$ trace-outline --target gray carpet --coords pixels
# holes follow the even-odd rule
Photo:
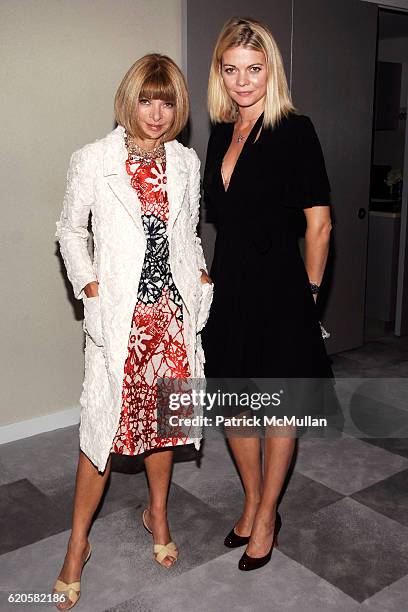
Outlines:
[[[283,519],[279,549],[275,549],[270,564],[255,572],[239,572],[236,565],[244,549],[230,550],[223,547],[223,539],[239,515],[243,497],[240,482],[223,438],[218,431],[209,429],[200,456],[190,447],[177,449],[169,505],[171,532],[181,551],[178,563],[168,572],[152,560],[152,540],[141,525],[141,512],[147,501],[147,487],[142,461],[115,456],[111,479],[89,535],[94,552],[83,573],[81,599],[75,609],[79,612],[156,612],[170,610],[225,612],[230,610],[314,612],[319,611],[401,611],[408,608],[408,439],[403,437],[353,437],[348,429],[339,439],[300,438],[293,469],[279,508]],[[53,609],[52,604],[14,604],[7,601],[10,593],[50,593],[64,556],[69,533],[78,447],[78,427],[74,426],[0,446],[0,611]],[[408,378],[408,340],[389,336],[372,341],[361,348],[334,356],[333,363],[343,397],[352,397],[360,378],[383,379],[384,385],[375,395],[360,385],[357,392],[365,394],[368,404],[383,411],[386,399],[392,396],[398,428],[407,406],[400,392],[385,386],[387,378]]]

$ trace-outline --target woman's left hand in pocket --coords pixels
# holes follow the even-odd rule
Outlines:
[[[204,284],[213,284],[213,282],[210,277],[206,272],[205,270],[201,269],[200,268],[201,274],[201,283]]]
[[[86,294],[83,298],[84,310],[84,321],[83,328],[84,330],[95,344],[97,347],[102,347],[104,343],[103,340],[100,305],[99,295],[87,298]]]
[[[210,277],[205,271],[201,269],[201,300],[200,307],[197,320],[197,332],[201,331],[207,322],[212,301],[213,298],[214,284]]]

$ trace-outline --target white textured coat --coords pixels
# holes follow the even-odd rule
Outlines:
[[[121,415],[123,376],[130,330],[146,248],[146,241],[141,216],[141,206],[126,170],[127,151],[124,142],[124,128],[119,126],[104,138],[81,148],[72,155],[67,177],[67,187],[60,219],[57,223],[57,236],[69,279],[77,299],[85,298],[83,289],[87,283],[97,280],[99,284],[99,303],[103,346],[97,346],[90,336],[86,335],[85,358],[85,374],[81,398],[80,447],[100,471],[104,470]],[[171,273],[183,301],[183,319],[185,343],[192,377],[203,378],[204,356],[199,333],[207,320],[213,292],[212,285],[200,283],[200,268],[206,269],[201,243],[196,231],[199,215],[200,183],[200,162],[195,152],[174,140],[165,144],[169,219],[167,229]],[[94,256],[92,261],[88,249],[88,220],[92,211],[92,229],[94,244]],[[197,437],[190,439],[198,449],[202,433],[198,430]]]

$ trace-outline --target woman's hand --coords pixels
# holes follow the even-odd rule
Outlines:
[[[200,269],[201,273],[201,283],[203,284],[207,283],[208,284],[213,284],[212,280],[211,279],[207,273],[202,269]]]
[[[97,297],[98,295],[98,290],[99,284],[97,281],[93,281],[89,283],[84,287],[84,292],[86,296],[86,297],[90,298],[91,297]]]
[[[204,269],[200,269],[201,275],[201,298],[200,307],[197,319],[197,334],[201,331],[205,325],[208,319],[211,305],[213,298],[214,286],[213,282],[209,276]]]

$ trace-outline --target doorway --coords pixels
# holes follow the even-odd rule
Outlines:
[[[408,13],[394,10],[379,9],[377,58],[370,191],[366,289],[364,342],[370,341],[380,337],[406,334],[403,323],[404,318],[408,318],[408,304],[404,298],[408,289],[404,280],[406,273],[407,188],[408,184],[407,140],[408,72]]]

